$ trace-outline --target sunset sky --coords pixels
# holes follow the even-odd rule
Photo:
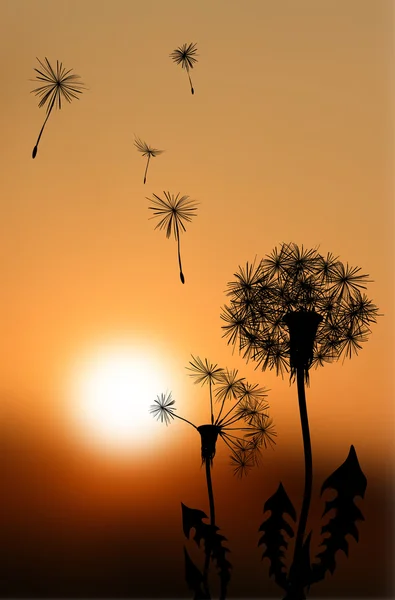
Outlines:
[[[242,481],[233,476],[226,447],[219,445],[212,472],[218,525],[229,541],[233,571],[229,596],[281,597],[257,546],[264,503],[282,481],[299,512],[303,487],[303,450],[296,386],[243,360],[222,335],[221,307],[227,302],[226,287],[240,266],[263,257],[285,241],[331,253],[370,276],[367,292],[382,314],[359,355],[312,371],[307,397],[313,452],[314,478],[312,523],[322,514],[321,484],[345,460],[352,443],[368,482],[365,499],[356,501],[366,519],[358,525],[360,541],[349,539],[349,558],[339,554],[337,571],[310,590],[310,597],[391,597],[393,552],[394,404],[394,197],[393,190],[394,84],[394,4],[389,0],[202,0],[186,3],[179,0],[0,0],[0,65],[1,191],[0,252],[2,283],[0,307],[0,453],[2,555],[0,573],[2,597],[187,597],[180,503],[209,512],[198,434],[186,424],[175,420],[168,428],[147,413],[157,394],[171,391],[179,414],[199,426],[209,421],[207,389],[194,385],[185,368],[193,355],[213,361],[270,390],[267,398],[277,434],[277,446],[264,452],[261,466]],[[34,160],[31,155],[46,114],[33,93],[35,70],[46,57],[79,75],[86,88],[80,98],[51,113]],[[130,401],[136,425],[122,434],[122,444],[108,414],[98,425],[87,407],[87,387],[113,385],[103,374],[124,365],[131,370]],[[198,203],[197,213],[180,240],[186,285],[179,281],[176,241],[155,228],[146,199],[166,192],[188,196]],[[195,92],[191,95],[187,74],[168,57],[176,47],[195,41],[199,60],[191,74]],[[135,135],[164,153],[150,161],[146,185],[142,184],[146,162],[134,146]]]

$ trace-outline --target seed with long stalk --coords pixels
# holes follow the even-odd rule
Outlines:
[[[194,90],[189,72],[190,69],[193,69],[195,63],[197,63],[197,50],[196,43],[192,43],[186,44],[186,43],[176,49],[169,55],[176,64],[181,64],[182,68],[186,70],[190,83],[191,93],[194,94]]]
[[[56,70],[52,67],[48,59],[45,56],[45,64],[37,58],[41,66],[41,70],[37,68],[33,69],[38,73],[35,80],[43,83],[39,87],[30,92],[34,93],[40,98],[39,107],[47,105],[46,112],[47,114],[32,153],[33,160],[37,153],[40,140],[49,117],[54,107],[61,109],[62,103],[62,99],[70,103],[74,98],[79,99],[78,94],[82,94],[82,90],[85,89],[83,84],[79,80],[80,76],[76,74],[71,74],[72,69],[66,70],[60,61],[56,61]]]
[[[181,282],[185,284],[185,279],[182,268],[180,245],[180,233],[187,231],[183,222],[190,222],[193,216],[196,216],[197,203],[193,201],[187,196],[179,197],[179,193],[175,196],[169,192],[164,192],[165,200],[155,194],[153,199],[147,198],[152,204],[148,209],[154,211],[152,218],[160,218],[159,222],[154,229],[166,229],[166,237],[170,238],[172,232],[177,242],[178,254],[178,258]]]
[[[148,144],[137,137],[135,137],[135,145],[138,151],[142,153],[142,156],[147,157],[147,162],[145,171],[144,176],[144,185],[146,181],[147,172],[150,160],[151,157],[155,157],[163,153],[163,150],[159,150],[155,148],[150,147]]]

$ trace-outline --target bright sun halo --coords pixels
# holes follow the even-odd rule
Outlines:
[[[158,360],[135,350],[123,347],[105,347],[81,362],[74,377],[73,394],[75,415],[82,426],[81,431],[87,437],[110,449],[123,449],[143,444],[150,444],[158,430],[158,424],[149,412],[149,408],[159,394],[167,390],[165,373]]]

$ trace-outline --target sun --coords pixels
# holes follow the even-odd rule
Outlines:
[[[158,358],[151,353],[123,345],[105,346],[81,359],[72,377],[72,406],[73,418],[78,420],[79,431],[84,437],[109,450],[123,450],[152,443],[153,438],[158,432],[158,425],[149,413],[149,408],[157,396],[168,389],[168,375]]]

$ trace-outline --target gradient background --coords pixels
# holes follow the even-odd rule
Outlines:
[[[261,373],[245,363],[221,338],[220,308],[225,302],[224,289],[240,265],[269,253],[278,243],[291,241],[334,254],[371,275],[368,293],[383,314],[359,356],[312,372],[307,396],[313,448],[314,482],[311,524],[324,508],[318,492],[325,478],[344,461],[352,442],[369,483],[364,501],[357,499],[366,521],[358,524],[360,543],[350,539],[349,559],[339,553],[335,574],[311,589],[310,597],[393,597],[394,359],[394,252],[393,155],[394,3],[386,0],[272,0],[183,2],[179,0],[67,0],[0,0],[1,213],[0,250],[2,280],[0,308],[1,472],[1,594],[6,597],[117,597],[188,596],[184,575],[180,502],[208,511],[199,435],[179,421],[166,428],[158,422],[122,456],[114,457],[103,446],[85,443],[68,413],[70,365],[98,345],[124,343],[151,356],[164,371],[181,415],[200,425],[208,420],[207,390],[196,387],[184,371],[192,353],[240,371],[241,375],[270,389],[269,401],[278,436],[276,449],[264,453],[262,466],[242,481],[232,476],[227,452],[219,447],[213,475],[218,523],[229,541],[233,571],[230,596],[281,597],[256,546],[264,502],[282,482],[298,511],[303,488],[303,457],[296,388],[270,372]],[[34,162],[30,155],[45,115],[32,93],[36,56],[74,69],[88,88],[79,100],[51,114]],[[164,190],[186,194],[201,204],[182,241],[185,287],[179,283],[175,242],[153,228],[146,197]],[[199,61],[192,73],[196,96],[191,95],[186,74],[170,60],[169,53],[184,42],[198,42]],[[146,186],[142,184],[145,162],[133,146],[134,134],[167,152],[151,161]]]

